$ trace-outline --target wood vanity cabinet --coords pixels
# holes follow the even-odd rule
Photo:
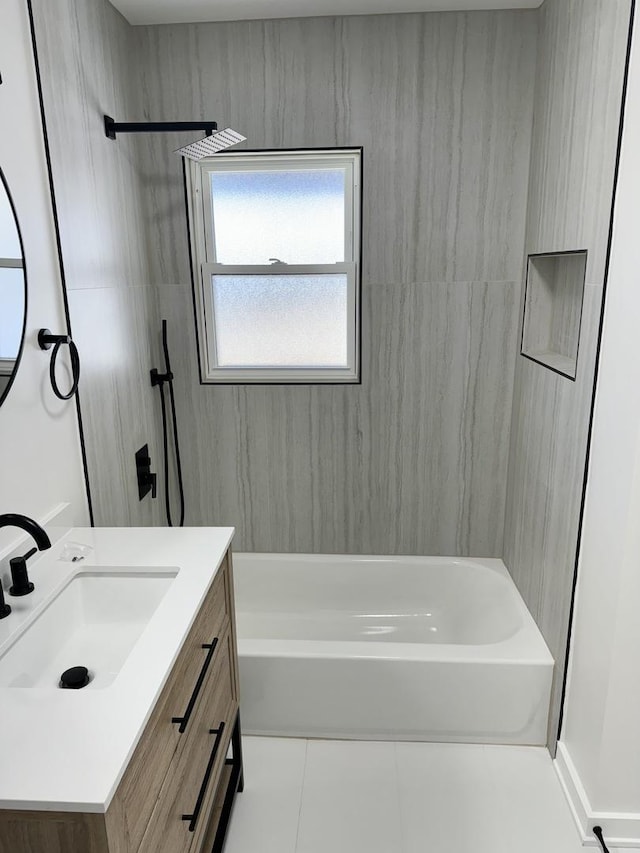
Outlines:
[[[87,814],[56,812],[0,811],[0,853],[217,853],[221,850],[235,793],[242,788],[242,761],[238,708],[238,677],[231,555],[228,551],[150,717],[106,814]]]

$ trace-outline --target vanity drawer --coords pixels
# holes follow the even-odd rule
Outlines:
[[[237,706],[234,696],[233,665],[231,634],[228,630],[218,644],[213,666],[203,685],[202,696],[184,739],[167,774],[138,853],[186,853],[200,836],[208,820],[206,804],[210,799],[210,792],[218,783],[227,753]],[[188,815],[191,819],[182,819]]]
[[[229,584],[227,558],[224,562],[204,603],[170,676],[169,685],[166,701],[166,714],[176,721],[183,721],[174,723],[180,734],[187,731],[208,670],[217,656],[217,648],[211,648],[227,629],[229,624],[228,601],[228,588]]]
[[[228,559],[226,556],[185,642],[107,813],[107,830],[111,841],[118,841],[117,851],[137,851],[159,796],[162,784],[176,752],[193,726],[207,680],[223,655],[222,639],[229,626],[228,608],[229,596]],[[217,641],[216,649],[204,648]]]

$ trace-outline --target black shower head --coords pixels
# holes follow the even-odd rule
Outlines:
[[[175,153],[189,158],[196,161],[217,153],[238,143],[247,140],[245,136],[229,128],[219,131],[216,122],[210,121],[182,122],[143,122],[125,123],[117,122],[111,117],[106,115],[103,117],[105,136],[114,141],[119,133],[179,132],[191,130],[202,130],[206,132],[206,137],[179,149]]]
[[[205,137],[175,151],[174,153],[188,158],[197,161],[213,155],[234,145],[246,140],[246,137],[230,128],[223,129],[225,130],[216,131]]]

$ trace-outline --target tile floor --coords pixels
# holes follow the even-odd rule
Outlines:
[[[247,737],[244,742],[246,784],[244,793],[237,798],[225,853],[579,853],[584,852],[546,749],[475,745],[326,741]]]

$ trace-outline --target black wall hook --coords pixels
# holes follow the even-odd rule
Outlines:
[[[38,344],[42,350],[47,350],[56,344],[69,344],[72,338],[68,335],[53,335],[49,329],[41,328],[38,334]]]
[[[80,360],[77,348],[70,335],[55,335],[49,329],[41,328],[38,334],[38,344],[42,350],[48,350],[53,346],[50,363],[49,372],[52,388],[56,397],[62,400],[69,400],[75,395],[78,389],[80,374]],[[69,348],[73,380],[71,388],[68,393],[64,394],[60,391],[56,377],[56,362],[60,347],[66,344]]]

